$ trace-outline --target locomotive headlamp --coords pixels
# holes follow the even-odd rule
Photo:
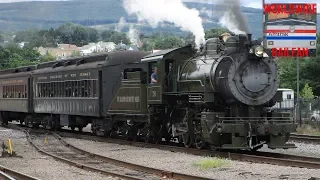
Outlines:
[[[257,46],[255,49],[255,55],[259,57],[262,57],[264,52],[263,49],[263,47],[261,46]]]

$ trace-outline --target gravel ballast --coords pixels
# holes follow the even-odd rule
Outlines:
[[[68,165],[64,163],[56,161],[52,158],[42,154],[29,144],[26,138],[25,133],[20,131],[8,129],[0,127],[0,137],[1,143],[10,139],[11,139],[12,143],[13,149],[19,157],[4,157],[0,158],[0,163],[1,165],[37,178],[42,179],[59,180],[66,179],[89,180],[117,179],[119,178],[110,177],[97,173],[91,172],[74,167]]]
[[[232,179],[241,179],[250,180],[263,179],[267,180],[274,179],[302,179],[306,180],[312,177],[320,178],[320,169],[312,169],[289,167],[265,164],[251,163],[247,162],[231,161],[231,166],[223,166],[218,168],[202,169],[194,164],[206,159],[205,157],[181,153],[173,152],[150,148],[146,148],[101,142],[90,141],[71,138],[64,138],[67,142],[81,149],[97,154],[116,159],[149,167],[158,168],[168,171],[183,173],[197,176],[201,176],[216,179],[223,179],[227,180]]]
[[[268,152],[281,153],[293,155],[304,156],[312,157],[316,157],[320,158],[320,144],[312,143],[304,143],[292,141],[291,141],[287,143],[291,143],[294,144],[298,147],[297,148],[289,149],[277,149],[273,150],[268,148],[265,146],[258,151],[261,151]]]

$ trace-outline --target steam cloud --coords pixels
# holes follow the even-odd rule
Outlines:
[[[125,9],[129,15],[136,14],[139,20],[146,20],[151,26],[156,27],[161,22],[168,22],[173,23],[182,30],[192,32],[195,37],[195,42],[198,47],[204,42],[205,33],[202,24],[202,20],[199,14],[199,11],[195,9],[189,9],[179,0],[124,0],[123,5]]]
[[[138,30],[135,29],[133,25],[130,25],[129,32],[128,30],[127,36],[129,39],[131,43],[132,44],[137,45],[139,48],[139,41],[140,43],[139,34]]]
[[[116,27],[115,26],[115,31],[121,32],[124,27],[126,23],[125,19],[123,18],[125,17],[121,17]]]
[[[247,34],[249,33],[249,29],[248,22],[245,16],[241,13],[240,6],[240,1],[238,0],[218,0],[217,5],[221,5],[226,8],[225,9],[223,17],[220,19],[219,23],[227,28],[232,32],[236,34]]]

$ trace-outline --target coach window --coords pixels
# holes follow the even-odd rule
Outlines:
[[[87,84],[88,82],[87,94],[88,92],[88,97],[93,97],[92,92],[92,86],[93,80],[88,80]]]
[[[60,87],[60,97],[65,97],[64,92],[65,94],[65,83],[63,82],[61,82],[59,83]]]
[[[2,92],[3,98],[6,98],[6,86],[3,86],[2,88]]]
[[[84,80],[84,97],[88,97],[88,80]]]
[[[93,97],[97,97],[97,91],[96,84],[97,86],[96,81],[98,80],[93,80],[92,89],[92,91]]]
[[[69,85],[69,83],[67,80],[65,83],[65,89],[64,87],[65,91],[65,97],[69,97],[69,87],[68,89]]]
[[[16,88],[16,98],[21,98],[21,94],[22,96],[21,91],[21,85],[17,85]]]
[[[49,97],[50,91],[49,93],[50,89],[49,83],[44,83],[45,87],[46,87],[45,96],[45,97]]]
[[[291,94],[287,94],[287,99],[291,99]]]
[[[73,81],[74,83],[74,97],[78,97],[79,90],[78,87],[78,81]]]
[[[41,93],[41,97],[46,97],[46,87],[45,83],[41,83],[42,89]]]
[[[84,84],[84,80],[81,80],[79,83],[80,88],[79,97],[85,97],[84,94],[85,89]]]
[[[12,86],[10,86],[10,98],[14,98],[14,87]]]
[[[24,90],[25,88],[24,94],[25,92],[25,98],[28,98],[28,92],[27,85],[24,85]]]
[[[72,97],[73,93],[72,86],[72,81],[68,81],[68,97]]]

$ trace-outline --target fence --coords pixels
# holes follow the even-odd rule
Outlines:
[[[320,98],[316,98],[318,99],[300,99],[298,103],[296,99],[288,100],[284,100],[280,103],[275,103],[277,104],[271,108],[275,110],[283,112],[291,112],[293,115],[295,119],[298,124],[310,124],[320,126]],[[300,113],[300,117],[298,116]]]

